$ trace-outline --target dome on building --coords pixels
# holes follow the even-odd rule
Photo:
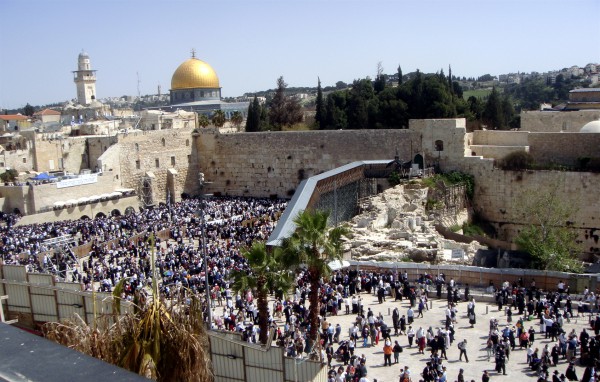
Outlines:
[[[82,51],[79,55],[79,59],[89,59],[89,57],[88,53],[82,50]]]
[[[580,130],[580,132],[585,133],[600,133],[600,120],[595,120],[597,121],[593,121],[589,122],[583,126]]]
[[[194,57],[192,57],[184,62],[177,68],[172,77],[171,84],[171,90],[187,89],[210,88],[220,88],[219,80],[213,68],[208,64]]]

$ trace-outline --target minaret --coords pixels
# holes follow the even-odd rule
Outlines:
[[[96,78],[95,74],[96,70],[91,70],[90,59],[88,54],[83,51],[78,55],[78,71],[73,71],[74,75],[74,82],[76,82],[78,103],[82,105],[89,105],[96,97]]]

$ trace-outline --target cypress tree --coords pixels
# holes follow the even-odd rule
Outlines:
[[[322,88],[321,85],[320,78],[318,78],[318,84],[316,104],[316,109],[315,120],[317,124],[318,129],[322,130],[325,129],[326,123],[325,124],[326,114],[326,110],[323,98]]]
[[[403,82],[403,81],[402,75],[403,76],[400,64],[398,67],[398,86],[401,86]]]

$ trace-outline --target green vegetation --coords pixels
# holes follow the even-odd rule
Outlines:
[[[293,270],[304,269],[308,272],[309,281],[311,285],[318,285],[322,277],[326,277],[330,272],[328,265],[329,261],[341,259],[342,251],[342,243],[341,238],[349,233],[347,228],[342,226],[329,229],[327,223],[329,216],[329,212],[305,210],[298,214],[294,221],[296,228],[295,232],[288,238],[284,239],[282,244],[283,252],[283,266]],[[311,350],[311,357],[319,359],[321,354],[318,348],[319,321],[320,307],[319,288],[311,288],[309,294],[309,310],[308,321],[310,325],[310,330],[308,335],[307,344]]]
[[[462,226],[463,234],[467,236],[474,236],[478,235],[480,236],[484,236],[486,235],[483,229],[478,225],[473,223],[469,223],[465,222]]]
[[[12,182],[16,180],[18,176],[18,171],[14,169],[9,169],[5,172],[1,174],[0,175],[0,179],[4,182]]]
[[[456,171],[451,172],[443,174],[437,174],[432,177],[426,178],[421,181],[426,186],[430,188],[437,188],[439,183],[442,182],[447,186],[451,185],[464,184],[467,197],[472,200],[474,193],[474,177],[468,174]]]
[[[473,90],[467,90],[463,92],[463,97],[466,101],[467,100],[471,97],[479,98],[479,99],[483,100],[487,98],[492,91],[492,89],[475,89]]]
[[[385,75],[379,69],[375,82],[368,78],[354,81],[349,90],[331,92],[327,97],[325,104],[326,114],[323,128],[330,129],[368,129],[391,128],[407,128],[409,119],[466,117],[472,120],[472,114],[465,100],[457,95],[454,83],[447,78],[442,71],[437,74],[426,75],[417,71],[414,77],[397,87],[386,86]]]
[[[504,170],[517,171],[531,169],[534,163],[533,157],[528,152],[522,151],[517,151],[509,154],[500,160],[498,164],[500,168]]]
[[[243,256],[248,260],[248,264],[252,270],[252,274],[245,271],[235,271],[231,274],[234,281],[232,288],[235,292],[244,296],[246,291],[251,290],[255,293],[257,301],[258,315],[258,324],[260,329],[259,340],[260,344],[266,344],[268,338],[269,326],[269,317],[268,296],[271,290],[279,290],[286,293],[291,287],[293,280],[293,276],[283,265],[281,248],[277,248],[271,252],[267,250],[264,242],[254,242],[251,248],[243,252]]]
[[[287,86],[282,76],[277,79],[277,88],[273,97],[269,105],[269,121],[273,130],[280,130],[285,126],[291,126],[302,121],[303,117],[300,104],[296,98],[285,94],[285,90]]]
[[[582,264],[577,257],[581,250],[577,242],[577,234],[571,227],[570,221],[575,213],[573,207],[576,203],[568,203],[557,197],[556,193],[559,181],[556,186],[549,190],[536,190],[523,196],[521,204],[518,208],[523,214],[524,221],[532,221],[518,235],[516,242],[521,249],[531,254],[533,261],[533,266],[538,269],[569,272],[582,272]]]

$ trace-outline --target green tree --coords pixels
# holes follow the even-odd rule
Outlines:
[[[232,115],[230,119],[234,126],[239,130],[240,127],[243,121],[243,116],[239,111],[235,111]]]
[[[287,96],[285,93],[287,86],[282,76],[277,79],[277,87],[269,108],[269,122],[275,130],[280,130],[285,126],[290,126],[302,121],[302,113],[299,101],[294,97]]]
[[[483,119],[490,129],[501,129],[505,126],[504,117],[503,119],[504,114],[502,108],[502,102],[499,93],[494,86],[488,98],[482,114]]]
[[[386,81],[386,77],[383,71],[382,63],[380,61],[377,65],[377,72],[373,86],[375,92],[378,93],[384,90],[385,89]]]
[[[293,275],[289,272],[287,268],[282,267],[283,263],[281,259],[282,252],[280,247],[270,251],[267,250],[264,242],[254,242],[250,248],[243,252],[243,256],[247,259],[251,272],[248,272],[239,270],[232,273],[233,284],[232,289],[237,293],[242,294],[250,289],[256,296],[258,312],[258,324],[260,329],[259,342],[265,345],[268,339],[269,325],[268,296],[271,290],[280,290],[287,292],[291,287],[293,280]]]
[[[198,125],[203,128],[206,128],[210,123],[210,121],[208,117],[204,114],[199,114],[198,117]]]
[[[331,272],[327,264],[333,260],[340,259],[342,254],[342,236],[349,234],[347,228],[342,226],[329,229],[327,224],[329,216],[329,212],[304,210],[294,220],[296,227],[295,231],[290,237],[283,240],[282,246],[284,255],[285,266],[295,269],[306,267],[310,284],[309,303],[309,314],[308,318],[310,326],[307,344],[311,347],[318,343],[319,316],[321,300],[319,296],[321,278],[326,276]],[[317,349],[313,349],[313,355],[315,350],[319,353]]]
[[[326,108],[325,103],[323,98],[323,94],[321,86],[320,77],[318,80],[317,96],[316,103],[316,109],[315,120],[319,129],[321,130],[325,129],[326,123]]]
[[[397,69],[398,77],[398,86],[401,86],[403,82],[403,76],[401,66],[399,65]]]
[[[25,107],[24,107],[22,111],[23,115],[32,117],[35,112],[35,108],[28,103],[27,103]]]
[[[260,104],[256,95],[255,94],[253,101],[249,103],[249,107],[248,112],[246,123],[246,132],[255,132],[260,131],[260,122],[262,110],[262,106]]]
[[[533,260],[532,266],[538,269],[557,271],[574,272],[582,272],[582,264],[576,257],[582,251],[578,244],[576,232],[569,226],[575,211],[572,203],[568,203],[557,196],[558,183],[552,188],[545,191],[537,189],[523,197],[518,208],[523,213],[523,221],[529,222],[519,234],[516,241],[520,248],[530,254]]]
[[[221,127],[225,124],[226,120],[225,113],[221,110],[216,110],[213,115],[211,119],[212,124],[216,127],[220,128]]]

